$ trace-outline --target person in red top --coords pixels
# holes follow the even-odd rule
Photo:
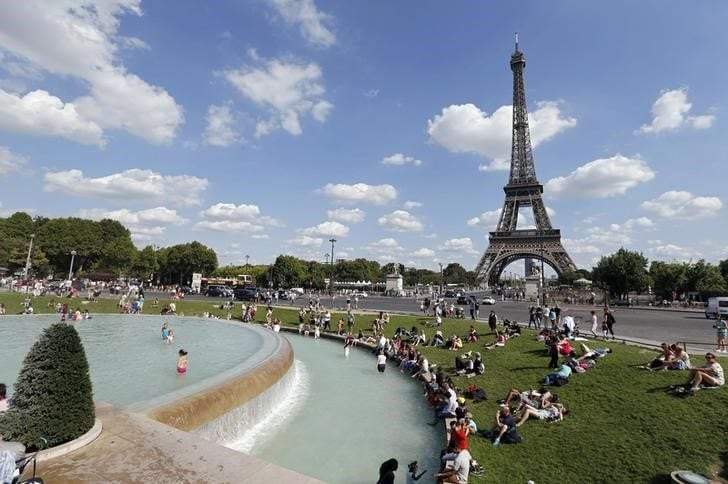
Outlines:
[[[470,428],[467,423],[465,419],[459,419],[455,427],[452,432],[452,439],[456,447],[460,449],[469,449],[469,438]]]

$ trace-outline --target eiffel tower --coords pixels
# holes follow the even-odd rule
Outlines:
[[[515,52],[511,55],[510,65],[513,75],[513,106],[512,145],[509,183],[504,187],[505,199],[496,230],[489,234],[489,244],[476,269],[477,278],[480,286],[495,285],[505,267],[518,259],[538,259],[549,265],[559,274],[563,272],[577,269],[561,243],[560,230],[553,228],[542,199],[543,187],[536,176],[529,130],[523,73],[526,64],[524,54],[519,50],[518,37],[516,33]],[[532,207],[536,229],[516,229],[520,207]]]

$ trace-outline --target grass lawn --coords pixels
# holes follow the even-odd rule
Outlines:
[[[573,375],[568,385],[555,389],[571,413],[560,423],[529,421],[519,429],[524,441],[517,445],[505,445],[495,448],[486,440],[478,436],[471,437],[471,453],[486,470],[485,476],[470,482],[523,483],[532,478],[536,483],[594,483],[669,482],[667,475],[675,469],[690,469],[716,478],[728,459],[728,388],[701,391],[694,397],[682,399],[665,394],[667,385],[685,382],[687,372],[648,373],[631,367],[645,362],[656,354],[650,350],[619,344],[609,344],[615,352],[599,361],[597,367],[586,373]],[[493,339],[487,335],[479,343],[465,344],[464,350],[480,351],[486,366],[486,374],[470,379],[454,377],[455,385],[461,389],[472,383],[485,389],[490,399],[479,404],[467,403],[480,429],[488,430],[497,410],[497,400],[503,398],[511,387],[521,389],[538,388],[540,379],[547,373],[548,360],[543,344],[536,341],[529,331],[521,337],[511,340],[506,347],[488,351],[482,347]],[[227,313],[215,308],[213,303],[204,301],[176,301],[178,313],[193,315],[207,311],[225,317]],[[422,351],[431,362],[452,370],[456,352],[422,346]],[[71,307],[88,308],[91,313],[117,312],[116,301],[103,299],[98,302],[81,305],[79,300],[73,300]],[[386,331],[393,333],[397,326],[408,328],[421,325],[426,319],[414,316],[393,316]],[[10,315],[20,312],[22,295],[0,293],[0,302],[5,303]],[[445,320],[445,336],[455,332],[466,335],[470,321]],[[275,315],[286,324],[297,325],[297,311],[276,308]],[[47,304],[52,298],[34,298],[35,313],[54,312]],[[374,316],[358,314],[356,326],[368,331]],[[692,355],[693,364],[703,364],[702,355]],[[265,308],[259,308],[257,319],[264,320]],[[147,301],[144,313],[156,312]],[[341,315],[335,312],[332,319],[333,327]],[[488,330],[481,322],[478,329],[482,334]],[[429,339],[433,333],[433,329],[425,329]],[[239,303],[234,315],[240,317]],[[159,301],[163,307],[169,301]]]

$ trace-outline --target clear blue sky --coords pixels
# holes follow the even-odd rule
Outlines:
[[[728,61],[723,49],[728,43],[728,4],[722,1],[498,2],[268,0],[151,2],[138,0],[30,2],[10,2],[0,20],[0,207],[3,215],[24,208],[38,215],[112,217],[130,226],[137,244],[167,244],[196,239],[215,248],[223,263],[272,261],[280,252],[323,260],[331,233],[339,239],[337,250],[343,257],[368,257],[426,267],[455,260],[472,269],[485,248],[502,201],[510,143],[511,74],[508,63],[516,30],[527,59],[526,84],[538,177],[546,187],[546,203],[577,265],[590,267],[595,259],[622,246],[643,251],[650,259],[728,258],[726,120]]]

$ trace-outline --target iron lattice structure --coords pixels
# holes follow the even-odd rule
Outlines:
[[[516,260],[529,258],[541,260],[553,268],[558,274],[570,270],[576,270],[574,263],[562,245],[560,238],[560,230],[553,228],[542,199],[543,187],[537,180],[530,137],[523,71],[526,63],[524,54],[520,51],[516,40],[515,51],[511,57],[510,66],[513,73],[513,106],[512,145],[509,183],[504,187],[505,199],[496,230],[489,235],[489,244],[476,269],[478,280],[481,285],[495,285],[505,267]],[[517,229],[519,212],[521,207],[531,207],[536,229]]]

